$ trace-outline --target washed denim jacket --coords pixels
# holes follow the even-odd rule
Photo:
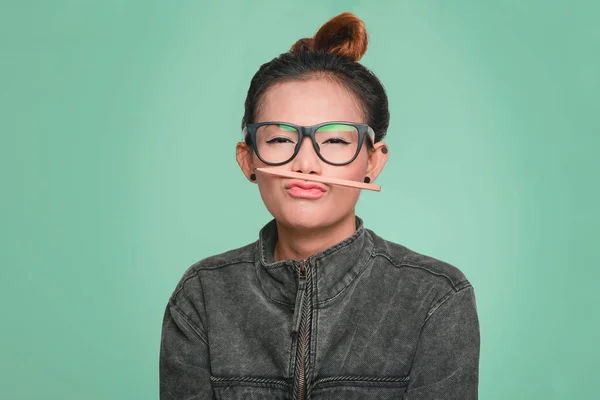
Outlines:
[[[479,327],[473,288],[463,274],[453,266],[383,239],[364,227],[362,219],[355,216],[357,229],[351,236],[331,247],[302,261],[274,261],[273,251],[278,236],[274,219],[262,228],[257,241],[241,248],[201,260],[187,270],[169,300],[164,317],[160,354],[160,400],[225,399],[478,399]]]

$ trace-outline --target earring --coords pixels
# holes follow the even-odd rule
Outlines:
[[[370,183],[371,181],[369,177],[368,176],[364,178],[364,182],[366,183]]]
[[[256,179],[256,176],[253,172],[250,176],[250,180],[253,181],[257,180]]]
[[[388,151],[387,147],[382,147],[382,152],[383,154],[387,154],[388,152]]]

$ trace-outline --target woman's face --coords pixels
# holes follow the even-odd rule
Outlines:
[[[279,121],[308,126],[328,121],[343,121],[361,123],[366,123],[366,119],[355,96],[340,84],[327,79],[313,79],[305,81],[291,81],[276,84],[264,94],[257,115],[256,122]],[[289,187],[298,180],[267,175],[256,172],[257,181],[261,196],[268,210],[279,223],[289,227],[309,229],[331,226],[343,220],[354,216],[354,208],[360,193],[359,189],[307,181],[303,182],[321,186],[314,197],[297,187]],[[364,143],[357,158],[350,164],[337,166],[326,163],[318,157],[309,138],[305,137],[296,157],[286,164],[276,167],[290,171],[340,178],[362,182],[374,165],[367,146]],[[251,167],[271,167],[261,162],[252,150]],[[374,180],[382,166],[376,171],[371,171],[370,179]]]

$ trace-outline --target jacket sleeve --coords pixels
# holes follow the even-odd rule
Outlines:
[[[198,322],[193,321],[172,299],[166,309],[163,322],[160,352],[160,400],[196,400],[213,399],[213,393],[210,381],[210,369],[207,337]]]
[[[473,288],[469,285],[457,291],[453,290],[438,303],[430,312],[422,329],[410,375],[410,380],[405,399],[410,400],[430,400],[434,399],[457,400],[470,400],[478,398],[478,377],[480,334]]]

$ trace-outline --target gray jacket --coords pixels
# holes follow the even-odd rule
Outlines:
[[[187,270],[169,300],[163,321],[160,360],[160,396],[161,400],[224,399],[460,399],[478,399],[479,327],[473,288],[463,274],[455,267],[383,239],[364,227],[362,219],[356,216],[356,232],[341,242],[303,261],[273,261],[273,250],[278,235],[275,220],[270,221],[260,232],[258,241],[243,247],[201,260]]]

